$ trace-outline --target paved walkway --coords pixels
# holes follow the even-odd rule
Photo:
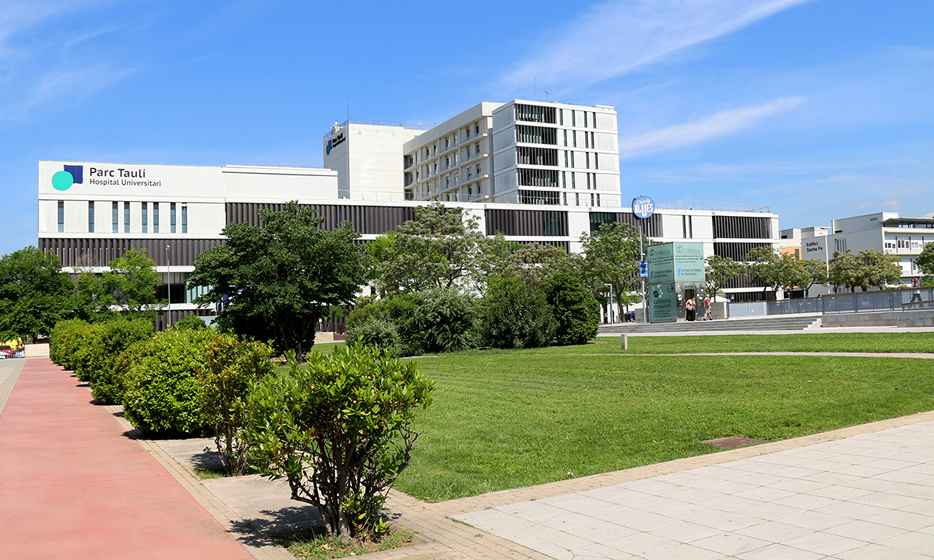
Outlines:
[[[76,379],[44,358],[0,361],[0,559],[57,558],[100,560],[113,559],[225,559],[248,560],[254,557],[217,523],[139,443],[122,435],[124,431],[104,407],[88,405],[92,397],[86,389],[76,390]]]

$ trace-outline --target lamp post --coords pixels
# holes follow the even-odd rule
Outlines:
[[[165,251],[166,249],[167,269],[167,290],[168,312],[168,327],[172,327],[171,302],[171,287],[170,256],[171,255],[170,250],[171,246],[166,244]]]

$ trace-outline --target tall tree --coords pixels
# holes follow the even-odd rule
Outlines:
[[[860,263],[858,257],[849,250],[843,252],[835,251],[832,258],[829,263],[829,282],[834,286],[843,286],[851,291],[855,291],[855,287],[860,286]]]
[[[916,264],[924,275],[929,276],[934,276],[934,242],[927,242],[919,255],[916,259]]]
[[[109,262],[107,270],[99,274],[88,272],[81,274],[76,283],[76,305],[79,317],[92,322],[103,321],[114,317],[119,314],[133,318],[155,319],[156,313],[166,305],[166,300],[157,298],[156,289],[161,283],[153,260],[149,258],[145,249],[141,252],[132,248],[122,256]]]
[[[783,284],[780,253],[770,246],[762,246],[752,249],[746,256],[746,268],[751,280],[758,280],[762,282],[763,286],[763,295],[770,288],[776,291],[780,289]]]
[[[360,236],[347,222],[334,232],[321,229],[324,217],[316,217],[313,210],[290,201],[281,212],[258,210],[266,227],[257,227],[242,223],[228,225],[222,230],[227,239],[225,244],[206,251],[195,259],[193,272],[188,283],[189,288],[203,287],[208,290],[194,301],[199,304],[224,304],[217,320],[222,328],[260,339],[273,339],[278,351],[293,349],[301,359],[314,343],[314,328],[318,318],[327,314],[329,306],[350,303],[365,278],[364,253],[353,241]]]
[[[381,290],[388,292],[413,292],[436,288],[450,288],[456,284],[466,288],[474,285],[479,281],[481,249],[485,242],[485,236],[480,232],[478,218],[470,215],[462,208],[448,208],[436,203],[415,208],[416,219],[408,221],[401,225],[391,237],[391,246],[382,252],[382,262],[377,266],[379,277],[377,283]]]
[[[806,270],[809,277],[805,285],[801,286],[804,288],[806,297],[808,296],[810,288],[816,284],[825,284],[829,282],[827,267],[827,264],[821,260],[803,260],[802,263]]]
[[[729,258],[716,255],[711,255],[705,259],[705,281],[708,294],[713,295],[719,290],[727,285],[729,281],[741,275],[745,272],[745,266],[741,263],[735,261]]]
[[[894,255],[887,255],[881,252],[871,249],[860,249],[858,255],[862,272],[860,286],[863,291],[868,291],[869,287],[878,286],[881,290],[889,283],[897,282],[900,278],[902,274],[902,269],[897,263],[898,257]]]
[[[618,313],[621,318],[624,314],[624,308],[631,300],[631,293],[639,289],[640,283],[639,271],[640,249],[640,235],[632,225],[621,223],[601,224],[598,231],[591,235],[581,235],[584,253],[584,265],[591,284],[610,284],[617,303]],[[642,246],[647,247],[649,242],[643,235]]]
[[[60,259],[53,253],[44,252],[32,245],[0,257],[0,341],[16,337],[26,339],[50,334],[55,323],[67,316],[70,310],[73,285],[68,275],[61,271]]]

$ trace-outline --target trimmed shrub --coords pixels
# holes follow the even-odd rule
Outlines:
[[[252,384],[275,371],[275,367],[269,359],[273,349],[268,345],[257,341],[243,340],[232,334],[215,334],[205,345],[206,369],[199,378],[198,401],[204,423],[214,428],[216,451],[223,461],[225,472],[230,475],[242,474],[245,467],[249,439],[244,432],[247,417],[246,400]]]
[[[420,331],[422,350],[426,352],[449,352],[463,350],[477,345],[477,302],[469,295],[462,293],[455,289],[439,289],[423,292],[423,301],[416,311],[415,319]]]
[[[80,319],[71,319],[69,320],[59,321],[53,328],[50,337],[50,357],[53,362],[69,370],[73,369],[72,359],[78,342],[78,332],[89,323]]]
[[[121,402],[122,392],[114,377],[114,367],[117,357],[133,343],[152,338],[154,334],[154,324],[148,319],[129,320],[123,318],[96,325],[92,331],[93,335],[89,344],[88,370],[87,375],[94,398],[104,404],[115,404]]]
[[[174,327],[178,330],[200,330],[209,328],[207,324],[199,317],[195,315],[188,315],[175,323]]]
[[[577,277],[564,273],[558,273],[542,281],[541,288],[556,320],[555,329],[555,341],[561,345],[583,344],[592,339],[597,335],[599,323],[599,304],[593,295]]]
[[[119,395],[119,403],[123,403],[128,384],[128,375],[130,370],[133,365],[140,362],[145,358],[151,355],[152,349],[151,338],[143,340],[139,340],[131,344],[125,349],[115,356],[111,375],[115,387],[114,392]]]
[[[179,330],[171,329],[152,337],[144,357],[132,364],[125,377],[125,390],[123,401],[125,416],[132,425],[146,434],[157,433],[200,434],[204,428],[198,397],[200,380],[206,373],[205,344],[216,334],[209,330]]]
[[[488,291],[481,303],[481,332],[484,343],[495,348],[533,348],[542,347],[549,343],[554,333],[555,321],[548,303],[543,292],[531,288],[527,282],[515,277],[496,277],[488,280]]]
[[[434,383],[421,376],[414,361],[396,360],[378,349],[357,344],[337,349],[333,355],[325,357],[316,351],[304,367],[295,362],[294,352],[289,354],[288,370],[266,378],[254,388],[248,399],[250,410],[250,437],[253,442],[251,458],[273,478],[286,477],[292,492],[292,499],[316,506],[328,532],[346,538],[378,534],[386,528],[379,514],[387,493],[399,474],[408,464],[418,433],[410,428],[420,410],[430,406]]]
[[[393,356],[399,356],[404,355],[402,348],[401,338],[397,326],[388,320],[375,318],[369,318],[368,320],[356,326],[348,337],[348,343],[351,344],[358,342],[365,346],[375,347],[383,350]]]
[[[84,326],[77,331],[75,343],[70,360],[71,369],[75,374],[76,378],[81,381],[89,382],[92,370],[91,363],[95,352],[94,347],[97,332],[100,328],[100,324],[91,323]]]

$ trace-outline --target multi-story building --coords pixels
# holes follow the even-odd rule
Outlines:
[[[481,103],[425,131],[414,130],[397,123],[373,124],[353,120],[334,126],[325,137],[324,166],[338,171],[342,178],[338,189],[342,198],[366,198],[366,191],[379,192],[383,200],[417,200],[467,202],[505,202],[542,205],[616,208],[620,206],[620,183],[616,111],[612,107],[598,106],[589,107],[551,102],[514,100],[507,103]],[[376,177],[385,180],[378,189],[369,184],[358,187],[361,181]],[[398,162],[393,162],[389,154],[395,150]],[[398,164],[402,166],[402,182],[395,180],[400,174]]]
[[[831,259],[835,251],[845,252],[849,250],[855,253],[862,249],[873,249],[898,258],[896,262],[902,270],[902,282],[909,283],[912,277],[918,276],[920,272],[915,260],[926,244],[934,242],[934,218],[903,218],[896,212],[881,212],[872,214],[832,220],[825,251],[829,251]]]

